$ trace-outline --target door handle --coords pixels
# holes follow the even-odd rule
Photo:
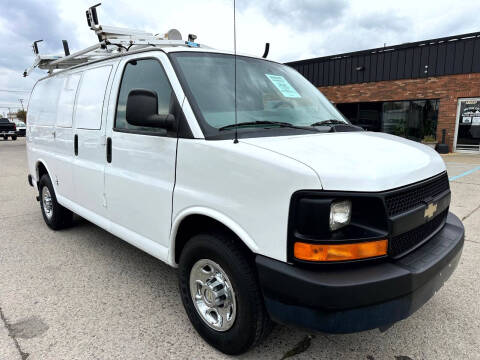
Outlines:
[[[78,156],[78,136],[79,135],[75,134],[74,139],[74,152],[75,156]]]
[[[112,140],[109,136],[107,139],[106,148],[106,158],[108,163],[111,163],[112,159]]]

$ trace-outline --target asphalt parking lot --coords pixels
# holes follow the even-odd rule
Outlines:
[[[189,323],[177,292],[176,270],[171,268],[83,219],[77,219],[74,228],[58,232],[51,231],[44,223],[33,189],[28,186],[24,137],[16,141],[0,141],[0,360],[23,359],[221,359],[228,358],[203,342]],[[461,261],[456,271],[437,295],[411,317],[382,332],[375,330],[349,335],[329,335],[293,327],[277,326],[266,342],[239,358],[250,359],[264,358],[280,359],[310,335],[312,343],[294,359],[363,359],[367,360],[390,359],[400,360],[417,359],[480,359],[480,156],[462,155],[446,155],[453,195],[451,210],[465,222],[466,240]]]

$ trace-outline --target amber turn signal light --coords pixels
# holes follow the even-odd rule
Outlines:
[[[388,240],[376,240],[378,241],[363,242],[348,244],[313,244],[298,242],[294,243],[294,257],[300,260],[323,262],[327,262],[342,261],[362,259],[383,256],[387,254],[388,244]]]

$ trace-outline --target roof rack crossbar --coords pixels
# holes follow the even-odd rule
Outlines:
[[[83,55],[98,49],[105,45],[104,41],[86,48],[82,50],[76,52],[69,55],[53,61],[48,64],[49,66],[54,67],[59,64],[66,61],[76,58],[81,55]]]

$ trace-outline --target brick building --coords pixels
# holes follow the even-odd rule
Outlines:
[[[325,94],[351,122],[371,131],[382,131],[409,138],[418,141],[442,141],[442,129],[446,130],[446,142],[449,146],[450,151],[469,151],[480,152],[480,32],[449,37],[317,58],[287,63],[302,74]]]

